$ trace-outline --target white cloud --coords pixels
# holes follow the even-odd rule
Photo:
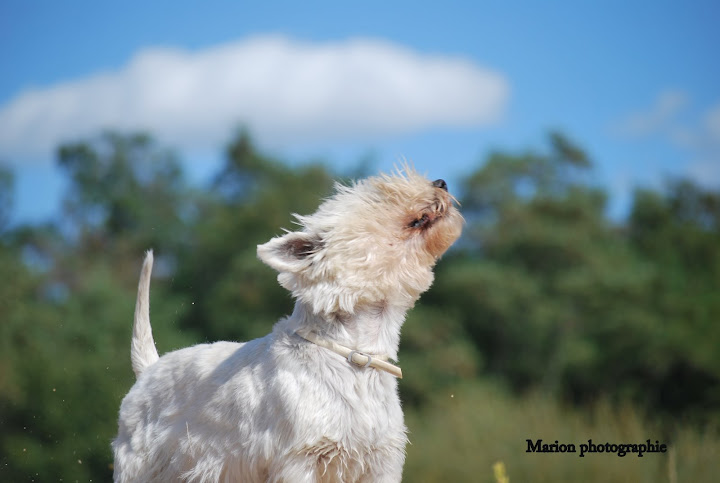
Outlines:
[[[720,145],[720,103],[718,103],[707,112],[705,116],[703,121],[706,132],[708,136],[711,141]]]
[[[683,125],[682,123],[676,122],[669,124],[665,128],[669,135],[671,140],[677,145],[688,149],[715,152],[716,157],[720,157],[720,102],[705,111],[703,115],[699,116],[692,123]]]
[[[687,170],[689,175],[696,180],[702,185],[716,187],[720,182],[720,159],[716,158],[714,159],[702,159],[690,163]]]
[[[700,125],[693,139],[693,150],[700,159],[691,163],[689,169],[691,174],[703,185],[716,187],[720,186],[720,102],[707,110],[701,120]]]
[[[105,128],[149,130],[163,141],[181,148],[220,148],[235,127],[246,125],[262,143],[284,147],[293,143],[367,139],[440,126],[481,126],[498,121],[503,115],[509,94],[508,82],[503,76],[464,58],[423,54],[385,41],[362,39],[320,44],[300,42],[280,36],[261,36],[194,52],[168,48],[153,48],[140,51],[121,69],[22,93],[0,108],[0,155],[13,157],[47,154],[61,141],[92,135]]]
[[[688,95],[681,91],[672,91],[668,90],[660,94],[652,107],[643,112],[637,112],[628,116],[615,125],[615,132],[627,138],[640,140],[652,137],[655,141],[662,140],[685,153],[686,158],[683,164],[683,174],[703,185],[714,187],[720,185],[720,102],[702,110],[691,108]]]
[[[615,125],[615,132],[625,137],[640,138],[656,135],[666,136],[672,143],[680,147],[692,149],[720,148],[720,102],[705,111],[703,115],[694,115],[690,109],[689,97],[685,92],[674,90],[667,90],[658,95],[653,105],[647,110],[630,114]]]
[[[654,134],[667,128],[669,123],[671,123],[679,112],[688,104],[688,97],[684,92],[676,90],[668,90],[659,94],[654,103],[650,108],[640,112],[636,112],[629,115],[616,126],[616,131],[623,135],[637,137]]]

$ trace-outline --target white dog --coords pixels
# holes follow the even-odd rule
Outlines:
[[[114,476],[116,482],[312,482],[327,481],[400,482],[407,439],[396,383],[401,369],[387,361],[397,359],[400,331],[406,312],[433,282],[432,266],[460,234],[463,221],[443,180],[431,182],[406,166],[404,172],[366,179],[349,186],[336,186],[336,194],[322,204],[314,215],[297,217],[302,228],[258,246],[258,258],[279,272],[278,281],[297,298],[293,314],[277,323],[270,335],[245,343],[220,342],[193,346],[158,357],[149,322],[149,288],[153,257],[148,251],[140,278],[131,347],[132,366],[138,380],[121,403],[118,435],[113,444],[115,457]]]

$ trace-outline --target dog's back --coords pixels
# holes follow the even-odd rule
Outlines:
[[[121,404],[119,434],[113,444],[115,455],[115,482],[160,482],[181,480],[195,482],[238,481],[248,482],[281,481],[358,481],[369,465],[380,468],[387,459],[396,463],[395,473],[400,472],[404,458],[405,430],[394,377],[375,371],[363,373],[359,382],[344,361],[327,360],[330,354],[287,332],[287,321],[281,321],[269,336],[243,344],[224,342],[199,345],[169,353],[143,372]]]

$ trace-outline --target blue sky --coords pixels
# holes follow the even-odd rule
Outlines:
[[[493,149],[542,148],[547,130],[560,129],[585,148],[596,163],[594,179],[612,193],[611,214],[622,216],[634,186],[660,187],[668,176],[689,176],[707,186],[720,187],[720,28],[720,5],[716,2],[619,1],[475,2],[235,2],[66,2],[2,0],[0,12],[0,158],[16,175],[14,222],[35,222],[59,215],[63,186],[61,173],[54,167],[53,147],[61,140],[89,136],[105,127],[150,129],[165,144],[177,148],[192,180],[200,183],[218,168],[223,145],[238,123],[249,125],[262,149],[292,162],[321,158],[341,168],[371,154],[381,171],[405,156],[432,178],[446,178],[452,187]]]

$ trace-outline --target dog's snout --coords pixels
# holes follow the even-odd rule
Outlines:
[[[438,179],[434,181],[433,180],[432,184],[434,187],[442,189],[446,191],[448,190],[447,185],[447,183],[442,179]]]

